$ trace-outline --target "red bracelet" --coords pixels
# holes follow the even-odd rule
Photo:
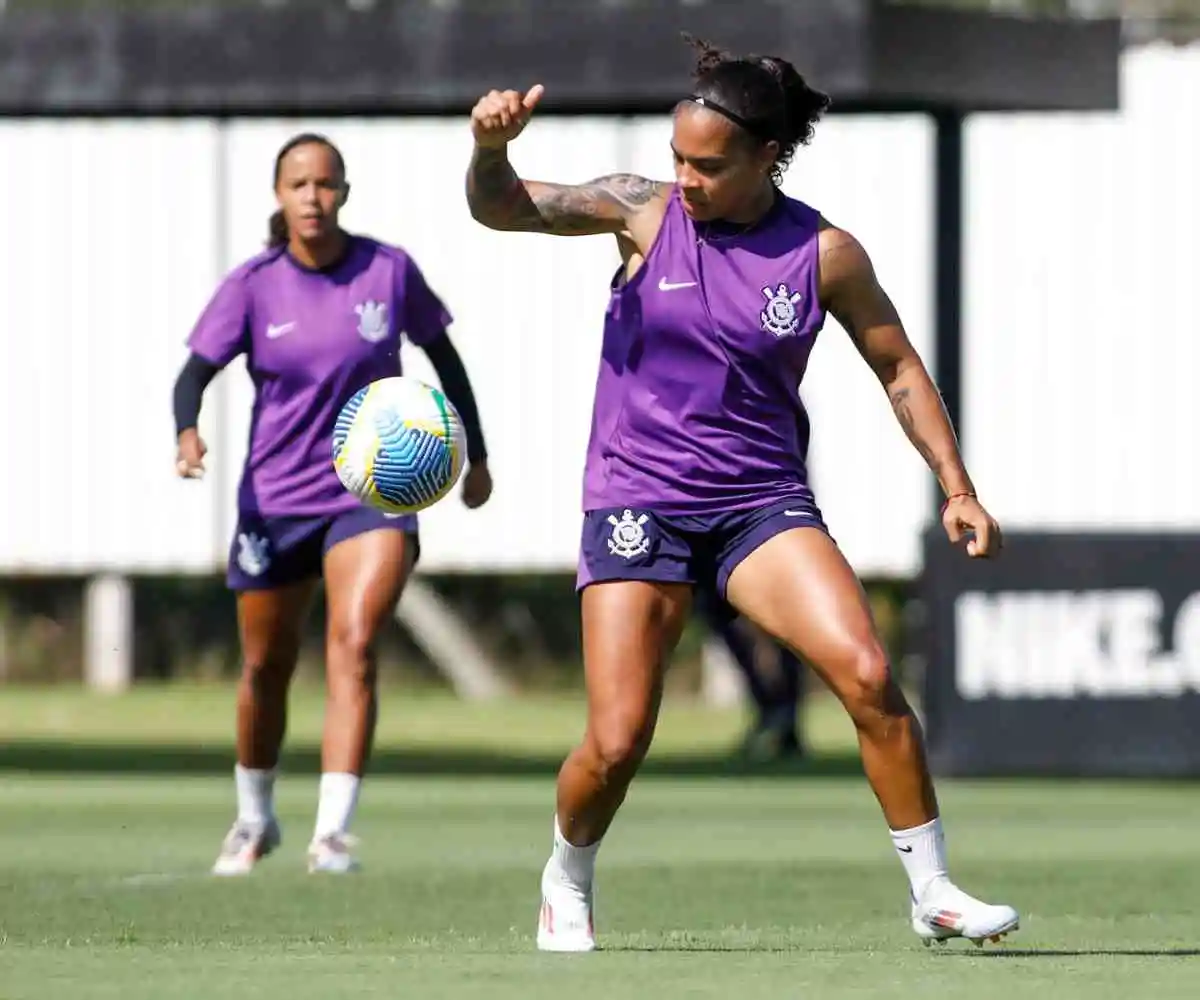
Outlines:
[[[959,491],[961,492],[953,493],[946,498],[941,507],[941,514],[944,515],[951,501],[960,498],[966,497],[975,498],[976,496],[975,492],[965,491]]]

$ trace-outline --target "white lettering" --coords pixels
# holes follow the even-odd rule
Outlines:
[[[1171,652],[1162,651],[1163,617],[1162,597],[1149,588],[1107,591],[964,593],[955,602],[956,640],[956,687],[961,697],[968,700],[1029,698],[1033,699],[1177,697],[1187,692],[1200,692],[1200,592],[1190,595],[1173,618]]]
[[[1179,671],[1184,685],[1195,691],[1200,691],[1200,593],[1195,593],[1188,597],[1182,604],[1175,618],[1172,639],[1172,646],[1180,665]]]

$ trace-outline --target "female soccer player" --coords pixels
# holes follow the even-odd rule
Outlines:
[[[695,583],[710,580],[738,611],[805,658],[842,701],[857,729],[864,766],[911,884],[911,926],[926,943],[959,935],[979,942],[1017,928],[1017,911],[977,901],[949,881],[939,812],[917,722],[893,678],[860,584],[828,533],[809,487],[798,438],[798,386],[827,311],[837,318],[885,388],[901,426],[937,476],[947,498],[943,523],[953,543],[970,533],[969,556],[991,557],[1000,547],[1000,529],[977,500],[939,396],[859,242],[807,205],[784,196],[777,186],[798,145],[807,143],[827,102],[782,58],[733,57],[702,45],[693,90],[673,111],[674,185],[618,173],[576,186],[522,180],[508,160],[508,145],[523,131],[543,90],[491,92],[479,100],[470,116],[475,145],[465,185],[473,217],[492,229],[568,235],[613,234],[625,262],[608,307],[585,473],[580,585],[588,707],[586,734],[559,772],[553,851],[543,873],[538,946],[546,951],[591,951],[595,946],[592,906],[596,852],[652,739],[668,655],[677,641]]]
[[[245,875],[281,842],[272,798],[277,764],[285,729],[287,692],[297,659],[302,627],[319,578],[324,577],[328,616],[326,643],[327,697],[318,811],[308,855],[309,871],[343,873],[356,869],[348,831],[371,745],[376,716],[374,639],[392,613],[418,556],[417,519],[389,516],[364,507],[341,486],[331,461],[331,434],[340,406],[358,389],[371,381],[399,373],[401,334],[426,351],[448,397],[462,415],[469,446],[461,498],[470,509],[487,502],[492,486],[475,398],[460,358],[446,331],[451,317],[410,256],[402,250],[343,230],[338,219],[350,190],[341,153],[324,137],[305,133],[288,141],[275,157],[274,180],[279,209],[270,219],[268,248],[227,275],[189,336],[190,355],[175,385],[174,404],[178,441],[177,472],[184,477],[201,476],[206,449],[196,430],[203,391],[217,372],[243,353],[256,389],[249,448],[238,494],[238,519],[230,555],[228,586],[236,592],[243,665],[237,705],[237,815],[212,870],[216,875]]]

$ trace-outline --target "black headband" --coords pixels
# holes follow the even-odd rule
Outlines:
[[[747,119],[708,98],[694,94],[689,96],[687,100],[720,114],[739,126],[752,135],[764,142],[776,140],[775,130],[770,123],[760,121],[754,122]]]

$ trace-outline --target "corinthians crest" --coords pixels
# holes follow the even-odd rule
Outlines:
[[[780,283],[774,290],[769,286],[765,286],[762,291],[767,301],[765,308],[759,315],[764,330],[777,337],[782,337],[795,334],[799,325],[799,318],[796,311],[796,306],[802,298],[801,292],[791,292],[786,283]]]
[[[386,339],[388,335],[387,303],[369,300],[356,306],[355,311],[360,319],[358,329],[359,334],[367,341],[373,343],[378,343]]]
[[[613,514],[606,519],[613,527],[608,543],[610,553],[629,560],[649,551],[650,540],[643,526],[649,519],[647,514],[635,516],[631,510],[625,509],[619,519]]]
[[[240,568],[249,576],[259,576],[269,568],[271,562],[270,555],[270,540],[253,532],[247,533],[242,532],[237,535],[238,551],[236,560]]]

